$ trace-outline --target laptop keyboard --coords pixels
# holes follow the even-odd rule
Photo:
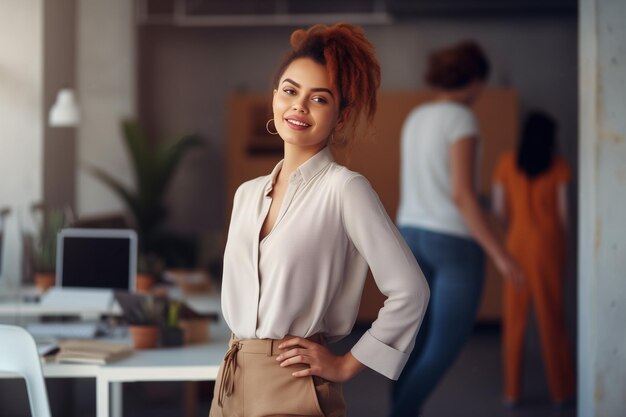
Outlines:
[[[64,339],[90,339],[95,338],[98,333],[99,327],[99,323],[95,322],[62,322],[60,323],[31,323],[26,326],[26,329],[32,334],[34,338],[42,338],[46,337]]]

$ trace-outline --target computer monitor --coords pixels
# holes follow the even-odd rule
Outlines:
[[[91,229],[69,228],[58,233],[57,241],[56,286],[62,288],[115,289],[119,290],[134,291],[135,285],[137,258],[137,236],[134,230],[126,229]]]

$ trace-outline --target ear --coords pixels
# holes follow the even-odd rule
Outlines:
[[[340,130],[344,127],[346,123],[349,118],[350,113],[349,109],[345,109],[340,112],[335,129]]]

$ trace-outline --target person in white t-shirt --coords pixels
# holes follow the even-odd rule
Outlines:
[[[486,55],[476,43],[467,41],[435,52],[430,57],[425,81],[439,92],[434,100],[415,108],[408,116],[403,127],[401,142],[401,195],[397,221],[400,230],[424,272],[431,289],[431,300],[413,352],[393,391],[393,417],[416,416],[426,400],[457,356],[471,331],[481,294],[484,274],[484,250],[491,258],[502,275],[518,283],[522,278],[519,269],[492,231],[480,206],[475,188],[479,142],[478,124],[470,107],[482,90],[489,71],[489,65]]]

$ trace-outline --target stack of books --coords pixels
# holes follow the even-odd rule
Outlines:
[[[59,350],[53,359],[57,362],[68,363],[105,364],[130,356],[134,350],[129,345],[102,341],[98,340],[66,340],[59,343]]]

